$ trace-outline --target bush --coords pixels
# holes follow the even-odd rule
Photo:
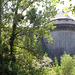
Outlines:
[[[71,75],[72,73],[72,69],[73,71],[74,65],[73,58],[68,54],[64,54],[61,58],[61,68],[63,75]]]
[[[75,75],[75,57],[72,57],[68,54],[64,54],[61,58],[60,63],[60,67],[56,58],[54,64],[53,66],[53,69],[56,73],[56,75]]]

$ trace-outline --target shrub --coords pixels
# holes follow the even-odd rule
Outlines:
[[[73,58],[68,54],[64,54],[61,58],[61,65],[62,75],[72,75],[72,71],[74,67],[74,65]]]

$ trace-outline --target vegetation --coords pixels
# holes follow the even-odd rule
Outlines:
[[[68,5],[64,7],[65,13],[66,14],[68,13],[66,12],[71,12],[74,17],[75,17],[75,5],[73,4],[72,3],[73,0],[66,0],[70,3]],[[60,0],[60,4],[66,5],[65,4],[65,0]]]
[[[51,17],[53,17],[56,13],[56,9],[54,5],[53,4],[52,6],[50,1],[38,0],[40,1],[36,0],[1,0],[0,3],[0,75],[15,75],[19,74],[28,75],[32,74],[33,75],[35,73],[35,69],[32,65],[34,64],[33,61],[36,60],[40,61],[43,57],[44,54],[42,49],[42,45],[41,40],[42,42],[42,37],[49,38],[49,42],[51,42],[52,39],[51,36],[49,36],[50,29],[54,29],[55,28],[52,23],[49,22]],[[36,6],[37,6],[41,5],[41,1],[43,4],[42,6],[44,10],[43,11],[41,10],[37,10]]]
[[[75,67],[74,56],[73,59],[70,55],[66,55],[66,54],[62,57],[61,58],[61,66],[59,66],[57,60],[54,64],[52,68],[51,65],[48,64],[48,67],[44,65],[42,65],[43,63],[42,58],[43,60],[44,53],[45,53],[43,49],[42,51],[42,37],[47,38],[48,38],[49,42],[51,43],[52,38],[50,34],[49,36],[50,30],[55,28],[55,26],[53,26],[53,22],[50,22],[50,18],[54,17],[57,11],[55,5],[58,1],[56,0],[52,1],[54,2],[47,0],[0,0],[0,75],[67,75],[71,74],[73,75],[75,74],[74,67]],[[41,6],[43,10],[44,11],[38,9],[36,8],[40,6]],[[72,65],[68,66],[69,62]],[[65,62],[63,61],[68,60]],[[42,3],[44,4],[41,4]]]

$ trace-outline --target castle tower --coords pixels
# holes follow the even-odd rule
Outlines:
[[[56,28],[52,31],[49,33],[52,34],[53,39],[53,43],[46,43],[49,41],[47,39],[43,39],[47,48],[48,48],[48,52],[49,56],[55,58],[53,57],[58,57],[56,58],[60,59],[60,56],[65,53],[63,52],[67,52],[66,53],[71,55],[75,54],[75,21],[68,16],[69,15],[64,15],[64,12],[63,11],[59,13],[55,16],[56,17],[51,20],[56,22],[54,22],[54,26],[56,26]]]

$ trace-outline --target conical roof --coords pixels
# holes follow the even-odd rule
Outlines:
[[[71,19],[69,16],[64,14],[64,11],[60,12],[53,18],[56,19],[61,19],[66,18]]]
[[[67,15],[64,14],[64,11],[61,11],[63,12],[59,12],[52,20],[51,18],[51,21],[55,21],[54,24],[74,24],[75,26],[75,21]]]

